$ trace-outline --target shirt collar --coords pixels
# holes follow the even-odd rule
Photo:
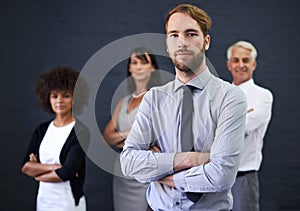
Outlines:
[[[254,81],[251,77],[251,79],[237,86],[242,89],[245,94],[254,84]]]
[[[204,71],[199,74],[194,78],[187,83],[185,84],[181,81],[179,80],[177,76],[176,75],[175,82],[174,91],[176,92],[181,86],[186,85],[190,85],[197,88],[198,89],[202,90],[210,79],[212,75],[207,66]]]

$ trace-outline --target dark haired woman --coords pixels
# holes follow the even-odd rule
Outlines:
[[[33,134],[23,162],[22,172],[33,178],[39,182],[39,186],[36,204],[36,210],[51,211],[81,211],[86,210],[86,203],[83,191],[83,187],[85,175],[85,154],[78,140],[88,141],[89,135],[88,131],[83,124],[75,120],[72,114],[73,92],[79,73],[69,67],[56,67],[40,75],[37,83],[36,92],[40,105],[48,112],[54,114],[54,118],[39,125],[36,129]],[[75,132],[75,124],[76,126],[76,135]]]
[[[127,70],[128,82],[128,89],[131,94],[121,99],[118,103],[110,120],[105,129],[103,135],[108,144],[117,147],[121,151],[124,145],[124,142],[130,130],[138,108],[144,96],[151,87],[161,85],[161,80],[155,56],[147,49],[143,47],[139,47],[132,51],[128,60]],[[122,177],[116,174],[122,174],[118,161],[115,167],[115,175],[113,179],[113,191],[114,207],[115,211],[131,211],[135,210],[142,211],[147,209],[146,190],[149,184],[142,184],[131,178]]]

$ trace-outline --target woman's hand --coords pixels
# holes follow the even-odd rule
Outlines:
[[[29,161],[32,162],[37,162],[35,163],[39,162],[37,160],[37,156],[35,154],[31,153],[29,156]]]

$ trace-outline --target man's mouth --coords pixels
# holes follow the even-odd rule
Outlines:
[[[176,53],[175,51],[175,56],[186,56],[189,55],[187,56],[193,55],[193,52],[191,51],[177,51]]]
[[[182,60],[189,59],[191,57],[192,57],[193,54],[190,52],[179,52],[175,54],[175,58],[178,59]]]

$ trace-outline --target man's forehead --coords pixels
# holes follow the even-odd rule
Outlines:
[[[177,12],[177,13],[172,14],[167,24],[167,32],[172,31],[176,31],[180,30],[180,31],[189,29],[190,30],[197,30],[197,31],[201,30],[201,29],[196,20],[189,16],[188,14],[182,13]]]

